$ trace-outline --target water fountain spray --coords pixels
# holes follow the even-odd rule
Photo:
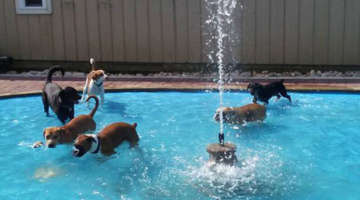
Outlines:
[[[210,29],[215,29],[209,31],[212,32],[216,35],[210,38],[215,39],[216,49],[215,58],[210,51],[209,56],[211,63],[215,63],[218,67],[219,78],[218,83],[219,97],[220,101],[219,106],[221,108],[223,107],[223,103],[224,85],[225,84],[224,77],[225,72],[224,68],[228,65],[225,58],[225,50],[230,48],[230,46],[226,45],[226,41],[230,41],[230,32],[232,21],[232,14],[237,4],[237,0],[206,0],[207,9],[210,13],[208,20],[206,21],[206,25],[210,27]],[[219,117],[220,119],[220,131],[218,136],[219,140],[219,143],[209,144],[206,151],[210,154],[210,160],[217,162],[215,163],[234,164],[237,159],[235,155],[236,145],[229,143],[225,143],[224,128],[223,111],[224,110],[220,109]],[[212,40],[210,39],[207,44],[212,43]]]

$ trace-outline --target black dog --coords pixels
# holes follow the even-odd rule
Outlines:
[[[63,77],[64,75],[64,69],[58,66],[50,67],[47,77],[46,82],[42,91],[42,99],[44,107],[44,112],[49,116],[49,105],[62,123],[64,123],[68,119],[74,119],[74,104],[77,104],[81,97],[75,89],[71,87],[67,87],[63,89],[57,84],[52,82],[52,77],[53,73],[57,71],[61,71]]]
[[[284,80],[280,80],[280,81],[273,82],[269,84],[265,85],[262,85],[258,83],[249,83],[249,84],[247,88],[254,97],[253,100],[254,104],[255,102],[256,104],[257,100],[264,102],[266,104],[270,103],[268,102],[271,97],[275,96],[279,99],[281,93],[281,96],[286,97],[291,103],[291,98],[287,93],[285,86],[283,84]]]

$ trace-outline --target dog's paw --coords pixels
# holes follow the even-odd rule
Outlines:
[[[38,148],[42,146],[43,146],[43,142],[42,141],[39,141],[35,142],[32,146],[32,148]]]

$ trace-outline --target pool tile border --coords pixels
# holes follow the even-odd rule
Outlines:
[[[110,92],[133,91],[202,91],[217,91],[217,84],[214,82],[194,78],[188,79],[158,78],[145,78],[119,78],[107,80],[104,84],[105,90]],[[289,91],[308,92],[343,92],[360,93],[360,81],[352,79],[340,79],[340,81],[325,79],[327,80],[315,79],[289,79],[284,83]],[[40,94],[44,83],[43,78],[15,77],[0,77],[0,98],[6,98],[22,96],[36,95]],[[249,81],[269,82],[275,79],[247,79],[249,80],[235,81],[226,85],[224,89],[236,91],[245,91]],[[85,81],[81,78],[69,78],[64,80],[54,79],[60,86],[72,86],[81,92]]]

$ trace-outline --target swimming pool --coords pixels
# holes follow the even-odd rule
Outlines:
[[[32,142],[42,139],[42,132],[44,127],[61,125],[53,113],[50,118],[44,115],[40,96],[35,96],[0,100],[0,135],[1,139],[0,146],[0,199],[133,199],[154,199],[158,200],[169,199],[334,199],[359,199],[360,171],[360,107],[359,94],[291,93],[293,101],[292,105],[285,99],[275,102],[273,99],[268,107],[267,117],[263,123],[253,123],[242,126],[225,125],[225,140],[235,143],[237,147],[238,167],[217,166],[212,168],[206,165],[207,158],[206,145],[217,141],[219,125],[211,119],[218,105],[218,94],[210,92],[124,92],[121,93],[107,93],[104,106],[95,115],[98,131],[111,122],[121,121],[138,124],[137,130],[140,136],[139,149],[129,149],[127,143],[117,148],[117,154],[109,158],[105,158],[99,155],[87,154],[80,158],[73,157],[71,153],[72,145],[60,145],[53,149],[31,149]],[[240,106],[251,102],[251,97],[248,93],[231,92],[224,95],[224,106]],[[84,104],[76,106],[76,115],[89,112],[91,108]]]

